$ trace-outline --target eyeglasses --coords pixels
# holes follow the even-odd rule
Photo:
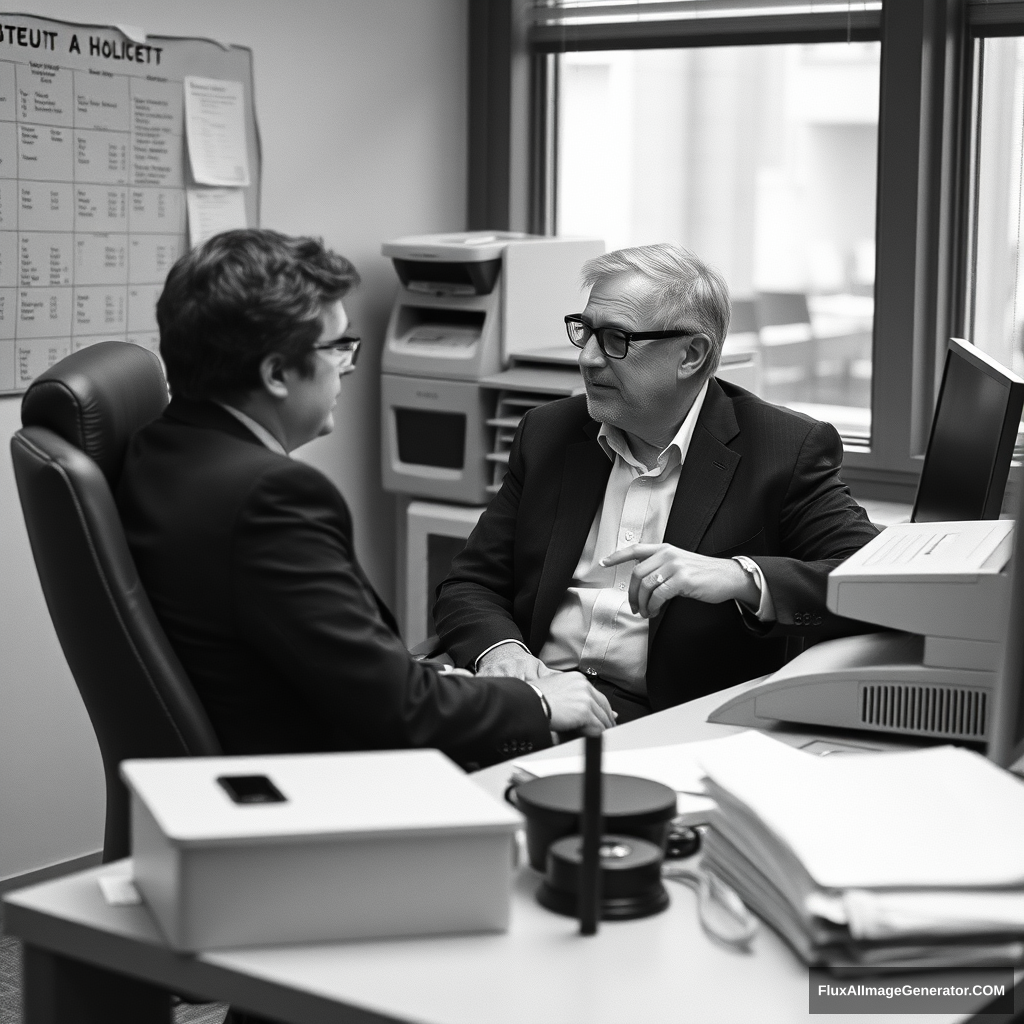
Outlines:
[[[689,329],[682,328],[674,330],[634,332],[615,327],[595,327],[585,321],[581,314],[569,314],[564,318],[569,339],[574,346],[583,349],[591,337],[595,337],[598,345],[603,354],[610,359],[624,359],[628,353],[630,344],[635,341],[673,338],[700,333]]]
[[[327,352],[338,357],[339,361],[339,368],[345,370],[354,368],[357,362],[358,355],[361,345],[361,339],[357,336],[350,336],[344,335],[339,338],[317,344],[313,346],[315,350]]]

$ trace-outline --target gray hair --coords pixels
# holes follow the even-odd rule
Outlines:
[[[679,326],[692,326],[709,337],[712,343],[712,357],[705,377],[710,377],[717,369],[730,320],[731,308],[727,284],[719,273],[683,247],[670,243],[660,243],[616,250],[589,260],[582,268],[582,282],[585,289],[624,273],[638,274],[655,286],[653,298],[642,311],[650,321],[653,329],[670,330]]]

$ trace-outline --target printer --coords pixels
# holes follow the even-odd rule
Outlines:
[[[400,285],[386,332],[382,362],[382,477],[385,490],[424,498],[478,505],[489,500],[493,473],[488,458],[494,445],[496,387],[480,383],[505,370],[513,358],[569,349],[562,318],[581,309],[584,301],[579,275],[585,261],[605,251],[599,239],[547,237],[504,231],[478,231],[405,237],[384,243],[381,252],[392,260]]]
[[[813,646],[766,679],[749,686],[712,712],[708,721],[753,727],[785,722],[983,743],[988,739],[998,668],[1008,625],[1009,579],[1007,570],[1012,551],[1014,524],[1011,519],[959,522],[906,523],[890,527],[829,574],[826,605],[836,614],[884,627],[886,631],[831,640]]]

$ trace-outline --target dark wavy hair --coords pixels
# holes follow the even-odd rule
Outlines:
[[[171,269],[156,308],[160,334],[160,347],[172,395],[194,400],[215,398],[228,399],[260,387],[259,365],[268,354],[280,354],[286,367],[312,374],[312,352],[322,330],[321,317],[324,307],[346,295],[361,279],[349,260],[326,248],[321,239],[288,236],[266,229],[243,229],[218,234],[180,258]]]

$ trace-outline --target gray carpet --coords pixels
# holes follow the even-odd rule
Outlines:
[[[20,987],[21,943],[16,939],[3,935],[2,916],[0,916],[0,1024],[21,1024],[21,994]],[[184,1004],[176,1007],[173,1019],[175,1024],[222,1024],[227,1008],[221,1004],[210,1004],[194,1005]]]
[[[20,943],[12,938],[0,935],[0,1024],[21,1024],[20,971]]]

